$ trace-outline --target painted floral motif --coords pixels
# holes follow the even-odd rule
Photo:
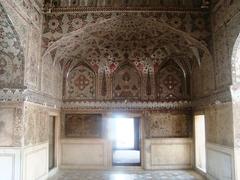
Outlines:
[[[158,74],[156,76],[156,88],[157,96],[159,100],[173,100],[184,99],[185,95],[185,82],[184,78],[183,73],[180,68],[178,68],[176,64],[173,63],[171,64],[172,63],[166,65],[166,66],[159,70]]]
[[[95,99],[95,84],[96,78],[94,72],[86,66],[82,65],[80,65],[71,71],[68,76],[66,84],[66,98],[73,99]]]
[[[102,136],[102,119],[101,114],[66,114],[65,117],[65,136],[68,137],[88,138],[101,138]]]
[[[72,20],[72,25],[74,29],[78,29],[83,27],[83,23],[82,19],[76,18]]]
[[[59,24],[58,20],[56,19],[51,19],[48,23],[49,28],[52,30],[56,30],[58,28]]]
[[[137,71],[131,66],[127,64],[128,65],[124,65],[117,71],[116,71],[113,77],[113,98],[116,99],[140,99],[140,78]]]
[[[181,114],[161,113],[154,113],[149,116],[150,121],[150,126],[149,124],[150,132],[150,137],[154,138],[167,137],[187,137],[191,135],[191,124],[190,117],[189,115]]]

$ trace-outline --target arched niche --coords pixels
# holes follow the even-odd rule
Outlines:
[[[72,68],[68,73],[66,78],[66,82],[64,83],[66,87],[65,88],[65,93],[64,98],[70,100],[91,100],[96,99],[96,75],[94,71],[92,70],[90,66],[84,63],[80,63]]]
[[[121,100],[132,99],[140,99],[141,95],[141,77],[136,69],[132,64],[126,63],[124,64],[123,64],[114,72],[113,77],[112,89],[113,95],[113,99]]]
[[[158,100],[161,101],[172,101],[181,100],[185,99],[187,95],[187,90],[186,92],[187,86],[185,76],[183,71],[179,66],[179,65],[172,60],[171,60],[161,65],[155,76],[156,86],[156,95]]]
[[[0,57],[0,88],[22,88],[24,83],[24,56],[23,49],[20,42],[19,37],[13,26],[11,21],[8,16],[0,2]]]

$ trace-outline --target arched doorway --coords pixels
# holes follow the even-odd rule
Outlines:
[[[233,50],[231,62],[232,68],[232,82],[231,93],[233,105],[232,104],[233,112],[233,129],[234,135],[233,133],[234,141],[234,151],[235,171],[235,175],[236,179],[239,179],[240,177],[240,33],[237,38],[233,47]]]

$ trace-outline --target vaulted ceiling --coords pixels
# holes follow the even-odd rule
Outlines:
[[[176,30],[164,23],[160,23],[153,19],[136,16],[124,15],[107,20],[95,25],[89,26],[85,28],[77,30],[63,37],[48,48],[44,55],[55,53],[55,61],[62,62],[61,64],[68,64],[69,60],[74,60],[73,66],[81,61],[85,61],[98,69],[104,67],[109,72],[114,71],[119,65],[125,61],[130,61],[138,67],[145,73],[149,70],[154,71],[154,67],[172,59],[183,66],[190,71],[194,62],[200,63],[200,56],[207,49],[204,45],[195,39],[182,32]]]

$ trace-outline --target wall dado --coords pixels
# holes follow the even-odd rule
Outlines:
[[[151,170],[158,169],[189,169],[193,167],[194,158],[193,155],[193,142],[191,138],[156,138],[152,139],[143,139],[142,156],[142,168]],[[60,167],[63,168],[91,169],[107,169],[112,167],[112,152],[111,141],[106,139],[62,139],[61,142],[61,163]]]
[[[207,146],[206,144],[207,166],[207,179],[235,179],[235,174],[236,169],[234,167],[234,146],[233,137],[234,135],[233,122],[232,102],[227,102],[225,103],[217,103],[210,105],[202,107],[198,107],[198,108],[194,110],[196,115],[201,114],[205,114],[206,125],[205,123],[206,129],[206,138]]]
[[[37,180],[35,179],[41,180],[46,179],[46,178],[48,174],[48,143],[46,142],[44,143],[29,147],[0,147],[0,177],[4,177],[4,180]]]
[[[117,112],[128,117],[141,117],[141,133],[142,167],[146,169],[172,169],[191,168],[193,165],[193,150],[192,131],[191,124],[192,126],[191,116],[188,111],[165,112],[151,111],[144,110],[144,112],[135,110],[134,112]],[[65,168],[94,169],[107,169],[112,167],[112,142],[109,136],[108,132],[110,128],[108,124],[115,113],[114,112],[99,110],[70,110],[64,109],[61,116],[61,140],[60,167]],[[79,133],[80,129],[84,129],[83,133]],[[102,122],[101,126],[97,121]]]
[[[145,139],[144,144],[144,168],[147,169],[153,169],[151,170],[158,169],[189,169],[193,167],[194,158],[193,154],[193,142],[191,138],[158,138],[154,139]]]
[[[208,179],[212,180],[217,179],[231,180],[235,179],[234,170],[234,150],[232,147],[228,147],[216,144],[208,143],[207,146],[206,150],[207,158],[207,175]]]
[[[64,168],[68,168],[89,169],[106,169],[110,167],[112,163],[111,158],[111,145],[110,141],[103,139],[64,139],[62,140],[61,141],[61,167]]]

